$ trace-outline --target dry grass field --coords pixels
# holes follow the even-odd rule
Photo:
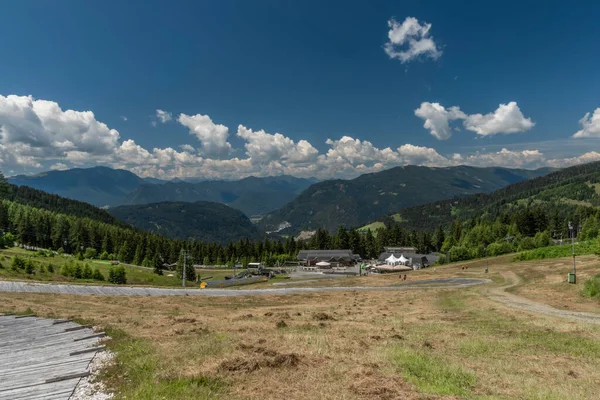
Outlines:
[[[8,312],[32,312],[41,316],[79,319],[105,329],[114,338],[107,344],[117,355],[116,364],[104,372],[102,377],[120,398],[135,399],[524,399],[597,399],[600,387],[600,325],[515,309],[494,299],[494,293],[507,287],[511,295],[520,296],[561,309],[600,313],[600,302],[579,295],[584,278],[600,272],[600,261],[594,256],[581,257],[579,285],[569,285],[564,282],[572,260],[561,259],[513,263],[506,257],[440,267],[409,273],[409,281],[442,277],[489,277],[493,284],[463,289],[421,289],[394,291],[357,291],[241,297],[113,297],[0,293],[0,310]],[[400,283],[395,274],[318,282],[314,285],[347,285],[380,286]],[[487,265],[491,273],[482,273]]]

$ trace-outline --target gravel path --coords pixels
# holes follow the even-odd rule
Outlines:
[[[600,314],[562,310],[510,293],[506,292],[507,289],[517,286],[521,283],[520,276],[511,271],[501,273],[507,283],[499,287],[491,288],[489,297],[493,300],[500,302],[510,307],[535,313],[553,316],[567,319],[591,323],[600,324]]]
[[[450,288],[461,288],[490,283],[491,281],[487,279],[448,278],[431,280],[416,281],[385,287],[358,286],[354,287],[332,287],[253,289],[177,289],[123,286],[99,286],[56,284],[9,281],[0,281],[0,292],[25,293],[46,293],[92,295],[125,296],[162,296],[185,295],[212,296],[240,296],[272,294],[277,295],[284,295],[304,293],[326,292],[356,290],[362,291],[367,290],[392,291],[437,287]]]

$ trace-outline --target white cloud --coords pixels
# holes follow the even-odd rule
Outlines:
[[[179,146],[184,152],[192,153],[196,152],[195,151],[194,147],[188,144],[184,144]]]
[[[475,132],[480,135],[485,136],[499,134],[506,134],[522,132],[530,130],[535,124],[530,118],[526,118],[522,113],[516,102],[511,102],[507,104],[500,104],[498,108],[493,113],[489,113],[484,115],[480,114],[474,114],[467,116],[464,122],[465,128]]]
[[[172,118],[172,113],[159,109],[157,109],[156,112],[156,116],[159,120],[163,124],[171,120]]]
[[[69,166],[63,163],[57,163],[52,165],[48,168],[51,170],[58,170],[60,171],[69,169]]]
[[[384,49],[390,58],[394,58],[398,59],[403,63],[411,61],[420,57],[428,57],[436,61],[442,54],[430,34],[431,24],[425,22],[421,25],[415,17],[407,17],[401,24],[392,18],[387,23],[390,28],[388,34],[389,41],[384,45]]]
[[[228,128],[223,125],[214,123],[208,115],[204,115],[198,114],[191,116],[184,114],[180,114],[178,118],[178,122],[187,127],[192,135],[196,136],[201,143],[201,151],[204,156],[209,157],[222,158],[228,156],[232,149],[231,145],[227,140],[229,135]]]
[[[267,133],[263,130],[253,131],[240,124],[238,127],[237,136],[245,140],[246,155],[256,163],[268,163],[274,161],[283,161],[289,163],[305,163],[315,161],[318,154],[318,150],[305,140],[301,140],[297,143],[291,139],[279,133],[271,134]]]
[[[425,120],[424,128],[428,129],[433,136],[440,140],[444,140],[450,138],[452,134],[450,126],[450,121],[461,119],[465,128],[483,136],[488,136],[498,134],[507,134],[528,131],[536,124],[530,118],[526,118],[522,113],[516,102],[511,102],[507,104],[500,104],[498,108],[492,113],[484,114],[474,114],[468,115],[463,112],[456,106],[445,108],[438,103],[423,102],[418,109],[415,110],[415,115]]]
[[[65,169],[71,165],[88,166],[100,164],[128,169],[141,176],[151,176],[159,178],[194,177],[237,179],[252,175],[263,176],[287,174],[301,177],[336,178],[351,178],[363,173],[375,172],[395,166],[412,164],[443,167],[455,165],[494,166],[533,168],[547,165],[559,167],[600,160],[600,152],[589,152],[578,157],[546,159],[540,150],[510,150],[505,148],[497,152],[477,152],[473,154],[442,155],[432,148],[407,144],[394,148],[378,148],[372,142],[348,136],[327,140],[328,151],[321,153],[307,140],[295,140],[280,133],[269,134],[263,130],[254,131],[240,124],[237,129],[237,137],[244,142],[245,155],[241,158],[226,158],[233,150],[228,140],[229,130],[226,126],[216,124],[206,115],[180,115],[177,120],[202,142],[199,152],[189,143],[178,146],[179,150],[170,147],[146,149],[131,139],[123,140],[117,131],[97,120],[91,111],[62,110],[57,103],[21,96],[0,97],[0,167],[6,171],[31,172],[47,169]],[[469,116],[462,113],[458,107],[445,108],[436,103],[423,103],[415,113],[426,121],[426,127],[436,133],[439,138],[451,133],[449,122],[456,119],[468,120]],[[482,118],[482,122],[478,126],[486,132],[498,129],[498,118]],[[594,119],[586,116],[586,123],[593,123]]]
[[[449,121],[459,119],[463,119],[467,116],[461,111],[459,107],[451,107],[446,109],[438,103],[423,102],[418,109],[414,111],[415,115],[425,120],[424,127],[429,130],[431,134],[439,140],[445,140],[451,137],[452,133],[449,125]]]
[[[489,167],[493,166],[513,168],[537,168],[546,165],[544,155],[538,150],[534,150],[512,151],[505,148],[497,152],[483,153],[479,152],[464,157],[459,154],[455,154],[452,159],[455,165],[461,164],[482,167]]]
[[[558,168],[562,168],[571,166],[581,164],[598,161],[600,161],[600,153],[595,151],[591,151],[576,157],[567,158],[559,159],[554,159],[548,160],[547,165]]]
[[[600,108],[597,108],[592,115],[588,112],[579,122],[582,127],[582,129],[577,132],[572,136],[575,138],[595,137],[600,137]]]
[[[124,121],[128,121],[128,118],[125,116],[120,116],[120,118]]]
[[[10,164],[35,167],[39,165],[38,159],[63,159],[73,152],[79,153],[89,161],[103,158],[112,153],[119,145],[120,136],[117,130],[108,128],[106,124],[97,121],[93,112],[89,111],[62,110],[56,102],[35,99],[31,96],[22,96],[10,95],[5,97],[0,94],[0,138],[3,164]]]

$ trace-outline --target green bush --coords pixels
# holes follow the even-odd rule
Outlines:
[[[65,277],[72,276],[72,270],[70,266],[71,265],[65,264],[61,267],[60,272],[60,274]]]
[[[533,249],[537,247],[534,239],[526,236],[521,239],[518,246],[518,251],[524,251]]]
[[[15,271],[17,271],[24,268],[25,266],[25,260],[22,258],[18,256],[14,256],[11,262],[11,269]]]
[[[597,275],[585,281],[584,287],[582,291],[582,295],[588,297],[593,298],[600,297],[600,274]]]
[[[25,260],[24,267],[25,273],[27,273],[29,275],[33,275],[35,272],[35,265],[34,261],[28,258],[29,259]]]
[[[96,268],[97,269],[94,269],[92,277],[93,280],[102,281],[106,280],[105,279],[103,274]]]
[[[107,251],[103,251],[105,252],[102,252],[99,258],[102,260],[108,260],[109,258],[109,253]]]
[[[126,275],[125,268],[122,266],[111,266],[109,270],[109,274],[108,281],[115,284],[126,284],[127,280],[126,279]]]
[[[97,255],[97,250],[93,248],[89,247],[87,248],[86,248],[84,256],[87,259],[92,259],[96,257]]]
[[[45,274],[46,272],[46,266],[45,268],[44,264],[40,264],[40,265],[39,269],[41,274]]]
[[[54,273],[54,268],[53,264],[49,263],[48,262],[46,270],[50,273]]]
[[[72,276],[76,279],[82,279],[83,275],[83,269],[81,264],[80,263],[76,263],[75,267],[73,269]]]
[[[93,272],[90,266],[86,263],[83,268],[82,273],[82,278],[85,279],[92,279],[93,277]]]
[[[80,261],[84,261],[85,258],[83,254],[81,253],[77,253],[76,258],[76,259]]]
[[[470,252],[468,248],[464,246],[453,246],[450,250],[450,261],[453,262],[467,260],[471,258],[471,256]]]

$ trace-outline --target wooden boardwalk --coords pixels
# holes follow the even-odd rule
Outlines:
[[[389,290],[393,291],[434,287],[457,288],[472,286],[492,282],[487,279],[459,278],[442,279],[418,281],[398,284],[386,287],[370,287],[366,286],[346,287],[313,287],[258,289],[206,289],[190,288],[186,289],[124,286],[100,286],[55,284],[9,281],[0,281],[0,292],[25,293],[44,293],[115,296],[175,296],[180,295],[221,296],[241,296],[273,294],[277,295],[354,290],[371,290],[384,291]]]
[[[34,316],[18,316],[0,315],[0,400],[39,399],[49,400],[60,399],[69,400],[80,378],[89,374],[88,367],[97,351],[102,350],[97,344],[103,333],[95,334],[92,329],[69,321],[38,318]]]

